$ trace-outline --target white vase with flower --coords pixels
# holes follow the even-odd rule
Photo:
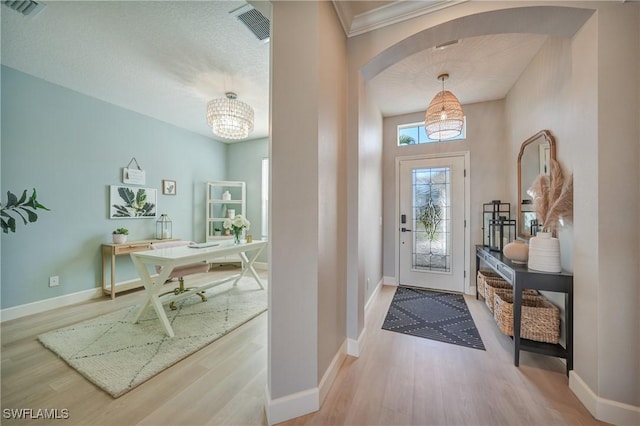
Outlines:
[[[244,229],[250,229],[250,223],[244,216],[240,215],[236,215],[232,218],[226,218],[222,226],[226,229],[230,230],[230,231],[234,238],[234,244],[240,244],[240,237]]]

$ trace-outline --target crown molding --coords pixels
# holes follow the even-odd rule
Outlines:
[[[355,16],[351,16],[348,9],[342,5],[342,2],[334,0],[333,3],[339,18],[339,19],[348,38],[362,34],[419,16],[430,13],[468,1],[469,0],[435,0],[415,2],[400,1],[396,1],[387,5],[359,14]]]

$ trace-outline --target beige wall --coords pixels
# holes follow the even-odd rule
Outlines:
[[[512,159],[516,158],[521,142],[542,128],[551,130],[557,140],[557,158],[566,174],[574,173],[574,222],[560,232],[562,264],[564,268],[574,271],[575,307],[574,329],[575,337],[574,372],[601,398],[638,406],[640,401],[639,388],[638,316],[637,261],[640,256],[637,233],[629,233],[628,223],[635,223],[639,213],[637,191],[631,191],[639,182],[638,165],[638,46],[634,41],[637,37],[638,8],[600,7],[597,12],[572,39],[551,37],[522,75],[507,97],[506,108]],[[558,305],[562,306],[564,298],[547,294]],[[511,191],[515,200],[515,185]]]
[[[638,62],[640,55],[640,48],[636,42],[640,26],[640,4],[636,3],[627,7],[600,7],[597,15],[598,43],[597,47],[598,57],[598,176],[597,199],[599,284],[598,289],[598,321],[595,325],[599,335],[597,392],[601,397],[634,405],[640,407],[640,332],[637,327],[640,309],[636,303],[640,290],[637,264],[640,257],[640,248],[637,234],[630,231],[629,226],[640,214],[640,206],[637,191],[632,190],[640,183],[640,173],[637,160],[640,147],[640,134],[638,130],[640,100],[636,96],[640,73]],[[581,324],[581,331],[586,332],[587,324]]]
[[[320,2],[319,7],[319,62],[318,67],[319,77],[318,146],[319,190],[318,252],[319,256],[318,287],[318,378],[319,382],[346,338],[346,288],[345,279],[346,238],[345,234],[346,216],[345,158],[346,154],[345,140],[346,126],[346,85],[347,69],[346,38],[333,8],[329,2]]]
[[[637,261],[639,257],[637,231],[629,232],[629,223],[637,223],[638,211],[638,90],[638,4],[611,2],[468,2],[461,5],[384,28],[350,39],[350,62],[367,80],[402,58],[443,41],[477,35],[506,32],[533,32],[555,36],[536,63],[525,72],[524,81],[507,99],[508,118],[503,125],[509,140],[504,148],[509,164],[514,165],[520,143],[539,130],[549,128],[559,138],[558,155],[566,170],[575,172],[575,221],[560,233],[564,267],[575,270],[576,294],[576,317],[574,321],[576,344],[574,377],[583,380],[585,391],[580,397],[595,415],[611,419],[610,415],[634,416],[639,404],[639,355]],[[393,263],[389,256],[387,223],[391,230],[396,226],[393,220],[385,217],[384,274],[388,274]],[[509,184],[508,192],[515,203],[515,181]],[[385,151],[385,188],[389,186],[387,156]],[[619,215],[611,212],[612,207],[626,210]],[[385,189],[385,216],[389,214]],[[542,6],[523,10],[522,6]],[[615,120],[618,112],[624,118]]]
[[[285,2],[273,2],[272,19],[272,36],[270,172],[270,243],[269,376],[268,381],[270,421],[279,421],[317,409],[319,402],[319,384],[346,339],[345,245],[346,209],[345,168],[346,78],[346,40],[332,5],[326,2]]]
[[[271,398],[275,399],[317,387],[318,367],[318,325],[319,201],[318,128],[319,123],[318,104],[318,78],[319,68],[317,51],[319,28],[317,4],[298,2],[274,2],[272,13],[271,60],[270,205],[269,219],[270,223],[269,316],[269,371],[268,386]]]
[[[563,241],[573,241],[572,256],[566,256],[564,262],[572,261],[576,279],[576,373],[586,384],[588,392],[580,398],[598,416],[598,406],[633,413],[633,405],[638,405],[638,232],[628,232],[627,223],[636,223],[638,211],[639,190],[619,184],[612,189],[611,180],[626,178],[638,185],[638,96],[612,96],[625,90],[638,95],[638,47],[629,44],[638,39],[638,4],[617,3],[468,2],[347,40],[348,55],[346,171],[340,167],[340,144],[319,147],[320,140],[339,138],[338,118],[331,108],[341,108],[332,89],[327,94],[318,92],[329,88],[329,82],[340,81],[342,46],[333,32],[325,42],[319,40],[324,31],[332,31],[327,12],[317,2],[274,2],[272,39],[272,175],[269,388],[272,398],[292,396],[314,387],[341,333],[336,331],[342,320],[328,317],[341,314],[329,309],[326,317],[318,312],[341,293],[338,288],[324,289],[325,272],[319,271],[320,264],[341,267],[339,256],[344,256],[347,281],[346,312],[347,338],[357,341],[364,327],[365,278],[381,274],[382,249],[364,247],[370,241],[366,233],[373,232],[374,243],[380,230],[375,229],[385,204],[384,252],[388,253],[386,227],[393,230],[395,220],[387,218],[387,136],[383,137],[382,119],[366,93],[366,81],[386,65],[418,50],[453,38],[502,32],[535,32],[573,39],[551,41],[540,62],[551,61],[538,69],[543,75],[522,77],[543,83],[542,93],[557,90],[550,98],[516,87],[506,101],[464,106],[472,136],[490,133],[492,136],[473,144],[470,141],[472,192],[479,187],[487,189],[486,193],[472,195],[472,217],[479,221],[482,200],[495,198],[490,191],[515,198],[515,182],[493,178],[492,168],[474,163],[487,154],[486,162],[499,161],[503,166],[502,176],[515,175],[515,156],[520,142],[542,128],[550,128],[559,138],[558,156],[582,184],[575,189],[576,215],[572,233],[562,235]],[[340,200],[325,222],[319,216],[335,179],[346,176],[346,228],[331,215],[341,214]],[[330,223],[346,234],[346,254],[339,254],[337,260],[318,252],[342,242],[332,236],[318,236],[322,223]],[[471,117],[506,117],[502,127],[472,130],[476,124],[490,121],[472,121]],[[524,5],[564,5],[565,8],[520,9]],[[384,181],[384,204],[372,188]],[[480,241],[479,227],[472,222],[472,240]],[[319,56],[337,65],[334,68],[321,66]],[[505,149],[482,149],[485,143],[497,148],[501,139]],[[330,156],[327,165],[319,165],[319,159],[323,154]],[[614,113],[627,114],[622,122],[616,122]],[[625,221],[613,223],[615,216]]]

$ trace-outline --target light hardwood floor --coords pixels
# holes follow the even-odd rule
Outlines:
[[[347,358],[320,411],[289,421],[288,425],[561,425],[598,424],[570,391],[562,364],[556,359],[523,352],[520,368],[513,367],[510,340],[499,333],[482,302],[466,298],[487,350],[481,351],[386,331],[380,328],[395,288],[384,286],[372,304],[366,319],[366,331],[361,358]],[[69,409],[69,419],[57,423],[68,425],[265,425],[266,421],[263,405],[266,382],[267,336],[267,314],[263,314],[119,398],[114,399],[90,383],[36,341],[38,334],[140,302],[143,294],[139,291],[117,297],[113,302],[106,298],[19,319],[2,324],[2,409],[32,408]],[[43,424],[42,420],[24,421],[1,418],[2,424]]]

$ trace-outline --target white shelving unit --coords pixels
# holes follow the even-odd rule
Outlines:
[[[227,239],[232,239],[233,237],[224,235],[223,221],[228,217],[229,210],[235,210],[235,214],[241,214],[246,217],[246,186],[245,182],[237,181],[214,181],[206,183],[206,242]],[[232,195],[230,200],[223,199],[223,195],[227,190]],[[215,236],[215,228],[221,229],[222,236]]]

